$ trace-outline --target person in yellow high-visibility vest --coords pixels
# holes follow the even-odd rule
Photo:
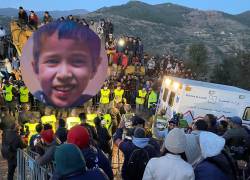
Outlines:
[[[29,91],[27,87],[23,84],[22,85],[19,90],[19,96],[20,94],[19,99],[22,106],[23,107],[27,104],[29,103]]]
[[[150,112],[152,116],[155,112],[156,107],[157,103],[157,97],[158,99],[157,94],[152,88],[150,88],[148,98],[148,108],[150,111]]]
[[[81,119],[77,116],[76,109],[72,109],[70,116],[70,118],[69,116],[66,120],[66,125],[67,129],[69,129],[76,125],[82,124],[81,123]]]
[[[4,96],[5,104],[10,114],[13,113],[12,115],[15,116],[15,107],[14,100],[13,96],[14,97],[13,93],[15,90],[14,86],[8,81],[10,80],[6,80],[4,85],[3,88],[4,92]]]
[[[146,89],[144,88],[143,88],[139,90],[136,97],[136,113],[140,113],[138,112],[144,111],[144,106],[145,100],[147,93]]]
[[[109,107],[110,97],[110,88],[109,90],[107,85],[104,85],[104,89],[103,87],[100,92],[101,93],[100,102],[100,107],[101,111],[106,113]]]
[[[120,85],[117,85],[117,87],[114,91],[114,101],[115,105],[121,102],[122,102],[123,94],[124,94],[124,90],[123,88],[122,90]]]
[[[45,109],[45,115],[41,117],[41,121],[43,125],[45,124],[49,124],[51,125],[54,132],[56,131],[56,117],[53,113],[52,115],[51,112],[52,110],[47,107]]]
[[[86,123],[90,125],[95,127],[95,125],[94,120],[96,116],[97,118],[97,115],[93,108],[92,107],[88,107],[87,110],[86,119]]]
[[[28,127],[28,132],[29,130],[28,135],[28,144],[30,144],[30,139],[33,135],[37,134],[36,127],[39,123],[38,123],[32,118],[31,117],[30,122],[25,123],[24,126],[24,127]]]
[[[103,121],[105,121],[104,127],[108,130],[109,134],[112,135],[112,122],[111,115],[109,114],[105,114],[101,117],[103,117]]]

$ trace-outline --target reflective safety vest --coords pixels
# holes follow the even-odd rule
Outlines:
[[[69,117],[66,119],[67,129],[69,129],[74,126],[77,125],[81,124],[81,121],[79,117]]]
[[[28,143],[29,144],[31,136],[35,135],[36,134],[37,134],[36,130],[36,126],[40,123],[26,123],[25,122],[24,127],[27,126],[29,128]]]
[[[42,116],[41,119],[42,124],[50,124],[51,125],[54,132],[55,132],[56,128],[56,119],[55,115],[50,115],[48,116]]]
[[[153,91],[151,91],[148,98],[148,108],[151,108],[153,103],[157,103],[157,94]]]
[[[105,89],[101,89],[101,94],[100,103],[103,104],[108,104],[109,102],[110,89],[106,89],[105,91]]]
[[[139,90],[139,94],[138,92],[139,96],[137,97],[136,98],[136,104],[140,104],[140,105],[144,104],[145,100],[145,99],[147,92],[142,90]]]
[[[90,125],[95,127],[95,125],[94,120],[96,116],[97,118],[97,114],[87,114],[86,116],[87,120],[86,118],[86,123]]]
[[[27,103],[29,100],[29,91],[27,87],[22,87],[19,89],[20,95],[20,102],[23,103]]]
[[[103,116],[103,120],[105,121],[105,125],[103,126],[109,131],[111,129],[112,123],[112,119],[110,114],[106,114],[104,115]]]
[[[7,101],[9,102],[13,100],[13,92],[12,94],[13,85],[8,85],[10,86],[5,85],[4,88],[5,86],[5,97],[4,95],[5,101]]]
[[[124,90],[122,89],[119,90],[117,89],[114,90],[115,98],[115,102],[118,103],[122,101],[122,97],[124,93]]]

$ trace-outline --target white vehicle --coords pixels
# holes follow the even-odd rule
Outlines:
[[[244,124],[250,126],[250,91],[231,86],[205,82],[198,81],[167,76],[165,76],[162,85],[161,89],[158,103],[157,108],[157,112],[159,112],[163,109],[166,110],[166,114],[167,118],[172,118],[174,113],[182,113],[189,124],[194,120],[203,117],[207,114],[214,114],[219,120],[226,118],[224,117],[238,116],[242,118]]]

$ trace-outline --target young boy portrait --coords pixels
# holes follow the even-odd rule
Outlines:
[[[88,85],[88,82],[92,80],[96,73],[101,61],[100,53],[101,49],[101,42],[98,36],[91,30],[87,27],[71,21],[55,21],[39,28],[33,35],[33,57],[32,66],[39,82],[42,90],[36,91],[34,94],[35,97],[46,104],[58,107],[71,107],[81,105],[92,97],[91,95],[82,94]]]

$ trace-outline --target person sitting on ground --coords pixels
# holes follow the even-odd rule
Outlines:
[[[100,149],[90,145],[90,137],[88,132],[86,128],[82,126],[78,125],[73,127],[69,130],[67,137],[67,143],[71,143],[77,145],[81,150],[86,161],[86,165],[88,169],[101,168],[106,174],[109,178],[111,180],[113,180],[113,173],[110,162],[103,152]]]
[[[167,154],[164,156],[157,158],[152,158],[148,163],[144,172],[143,178],[141,179],[146,180],[157,179],[186,180],[194,180],[195,178],[193,169],[191,165],[186,162],[181,158],[180,154],[184,152],[187,144],[186,139],[184,132],[181,129],[175,128],[174,129],[170,131],[165,139],[164,145],[167,150]]]
[[[48,11],[45,11],[44,14],[43,20],[43,24],[47,24],[53,21],[53,19],[51,15],[50,15]]]
[[[90,170],[87,168],[85,160],[81,152],[81,151],[76,145],[72,144],[64,144],[58,147],[57,146],[54,157],[56,165],[52,180],[78,180],[76,179],[83,180],[87,180],[91,179],[96,180],[94,179],[103,180],[108,180],[107,176],[101,169],[97,168]]]
[[[26,12],[23,8],[24,7],[19,7],[18,18],[18,22],[20,26],[22,26],[27,25],[28,21],[28,16]]]

